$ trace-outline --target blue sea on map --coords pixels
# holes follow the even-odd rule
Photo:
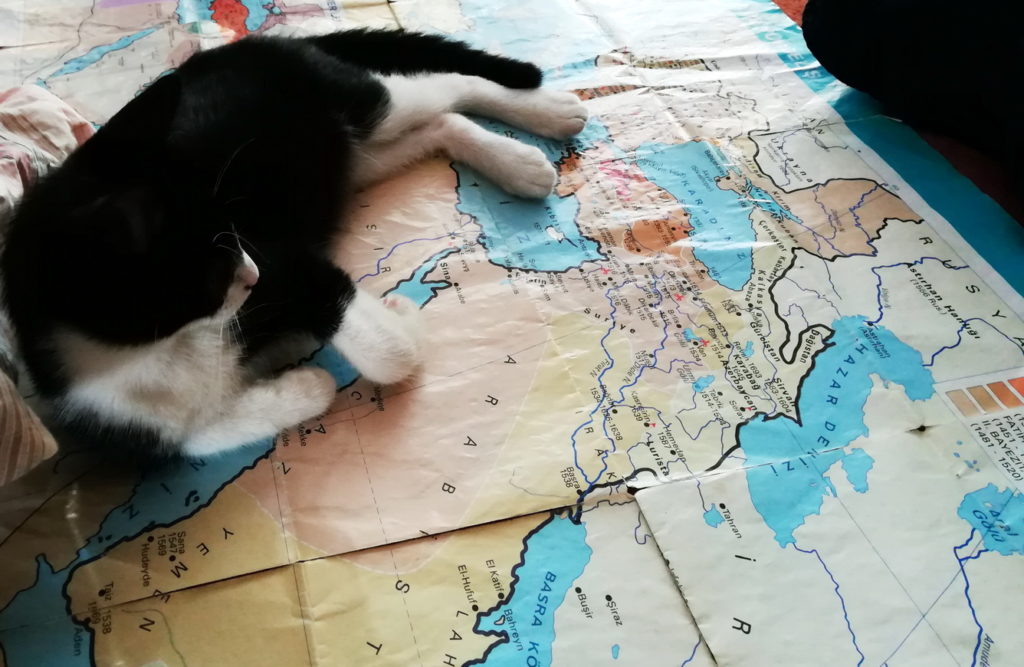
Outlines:
[[[555,638],[554,617],[572,583],[582,574],[593,552],[586,542],[586,526],[566,518],[556,516],[526,539],[523,562],[513,570],[513,577],[518,577],[512,594],[496,608],[479,616],[473,631],[483,634],[506,634],[511,638],[513,630],[519,634],[519,644],[511,640],[497,645],[490,651],[482,664],[492,667],[518,667],[526,663],[523,647],[537,646],[537,651],[530,654],[536,657],[538,666],[551,666],[552,646]]]
[[[863,317],[846,317],[833,322],[832,346],[820,353],[813,369],[802,385],[799,400],[800,424],[788,417],[770,418],[760,415],[739,429],[739,439],[746,457],[748,489],[753,503],[782,547],[795,542],[794,532],[808,516],[819,512],[825,495],[838,493],[826,473],[836,463],[842,461],[849,480],[857,491],[864,492],[868,489],[867,475],[873,462],[863,450],[846,451],[844,446],[869,433],[864,418],[864,407],[872,386],[872,374],[902,386],[911,400],[924,400],[934,395],[933,380],[918,351],[904,343],[884,327],[867,325]]]
[[[455,162],[454,167],[459,177],[457,188],[458,198],[456,209],[473,217],[481,230],[479,241],[486,250],[491,261],[500,266],[525,270],[563,272],[587,262],[605,259],[597,242],[583,235],[577,223],[579,203],[575,195],[563,197],[551,195],[543,200],[522,199],[509,194],[470,167]],[[541,150],[553,161],[561,159],[567,143],[535,136],[497,121],[479,119],[479,123],[490,131],[509,136]],[[569,142],[577,150],[584,150],[599,141],[608,142],[607,128],[592,118],[582,133]]]
[[[232,478],[261,458],[274,443],[269,439],[255,444],[205,460],[176,462],[158,469],[141,480],[128,503],[118,506],[103,521],[98,532],[89,538],[70,564],[55,573],[43,556],[38,559],[38,579],[33,586],[19,593],[0,613],[0,627],[14,629],[3,631],[3,643],[8,664],[17,665],[68,667],[90,664],[88,645],[77,651],[73,642],[76,626],[68,615],[62,589],[76,568],[107,551],[115,544],[131,538],[154,526],[173,523],[203,506]],[[36,619],[31,633],[21,627],[27,619]],[[186,497],[192,510],[184,510]]]
[[[690,236],[695,245],[694,256],[706,266],[711,277],[724,287],[735,290],[742,289],[750,278],[753,269],[751,249],[756,237],[750,218],[753,203],[732,190],[719,187],[716,179],[728,176],[725,158],[719,149],[709,142],[693,141],[674,145],[647,143],[640,146],[635,162],[647,178],[676,198],[687,210],[693,230]]]
[[[585,262],[603,259],[596,241],[582,235],[576,221],[579,203],[575,196],[561,198],[552,195],[544,200],[527,200],[510,195],[470,168],[460,164],[455,165],[459,178],[457,209],[471,215],[481,227],[479,241],[486,249],[490,260],[499,266],[534,271],[565,271],[579,266]],[[553,230],[558,239],[548,229]]]

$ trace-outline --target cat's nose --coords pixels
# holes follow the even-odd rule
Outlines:
[[[259,276],[259,270],[248,254],[242,251],[242,263],[236,271],[236,279],[241,282],[246,289],[250,289],[258,282]]]

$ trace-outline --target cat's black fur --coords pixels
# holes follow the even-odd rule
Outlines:
[[[24,361],[42,395],[55,400],[67,389],[69,380],[54,354],[53,332],[64,326],[107,344],[142,345],[171,334],[189,321],[213,314],[221,304],[243,248],[259,266],[260,278],[238,315],[243,358],[250,357],[287,333],[306,333],[323,342],[336,332],[354,288],[352,280],[329,260],[328,251],[346,203],[354,140],[367,136],[389,107],[388,91],[370,73],[453,72],[480,75],[511,88],[538,87],[542,75],[535,66],[485,53],[438,37],[389,31],[353,31],[303,39],[253,37],[193,56],[177,70],[154,82],[117,114],[60,167],[31,190],[13,218],[0,264],[6,300]],[[96,415],[74,416],[72,423],[109,442],[129,440],[147,450],[160,437],[143,429],[105,424]]]

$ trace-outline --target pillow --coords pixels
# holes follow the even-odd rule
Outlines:
[[[13,210],[26,189],[38,178],[61,163],[75,148],[95,132],[93,125],[62,101],[40,86],[32,85],[0,91],[0,248]],[[0,485],[12,481],[55,453],[56,441],[25,402],[17,387],[19,377],[13,337],[5,314],[0,307]]]

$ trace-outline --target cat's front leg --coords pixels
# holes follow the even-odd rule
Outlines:
[[[303,367],[288,371],[273,379],[257,383],[244,390],[215,422],[196,431],[182,444],[182,453],[187,456],[198,457],[219,453],[275,435],[285,429],[324,413],[330,406],[336,396],[336,383],[328,372],[320,368]]]
[[[419,308],[406,297],[395,294],[388,296],[381,300],[358,288],[355,295],[345,309],[341,325],[331,341],[337,348],[364,377],[373,382],[385,384],[397,382],[413,374],[420,362]]]

